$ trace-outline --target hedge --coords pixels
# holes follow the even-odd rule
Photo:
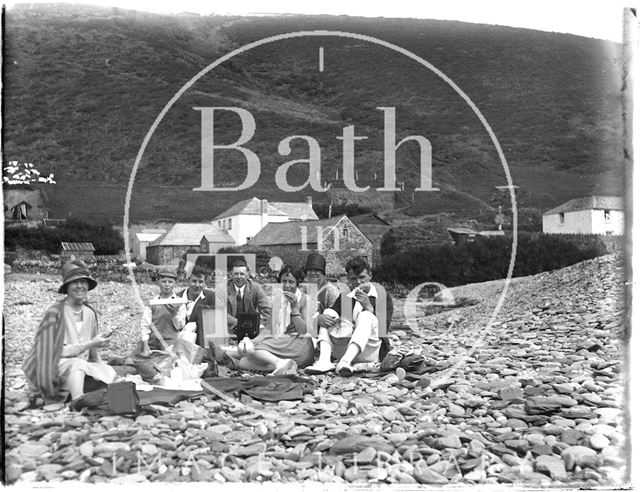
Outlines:
[[[95,248],[95,254],[102,255],[118,254],[124,247],[124,242],[121,233],[111,225],[96,223],[74,219],[70,219],[59,225],[51,226],[40,225],[36,227],[19,226],[5,227],[5,249],[15,249],[19,247],[27,249],[44,251],[54,254],[59,252],[60,242],[91,242]]]
[[[424,282],[438,282],[449,287],[466,284],[506,278],[509,266],[513,239],[511,235],[496,237],[477,237],[474,242],[455,245],[427,246],[384,257],[382,263],[374,272],[377,280],[413,287]],[[517,254],[513,272],[513,277],[530,275],[560,268],[606,254],[607,250],[601,237],[592,235],[563,235],[519,233],[518,238]]]

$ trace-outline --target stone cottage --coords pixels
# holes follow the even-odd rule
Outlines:
[[[5,220],[17,220],[21,221],[34,220],[42,220],[48,218],[48,210],[45,205],[46,201],[46,197],[44,193],[41,189],[29,186],[8,186],[3,188],[4,202],[4,216]]]
[[[148,245],[146,249],[146,256],[147,262],[157,265],[170,264],[177,264],[185,253],[189,250],[201,251],[204,246],[210,253],[215,253],[221,248],[235,245],[233,238],[224,230],[215,225],[207,223],[177,223],[167,233],[159,237]]]
[[[371,265],[373,258],[373,243],[345,214],[328,219],[298,222],[269,223],[250,241],[248,245],[267,249],[274,256],[280,257],[285,263],[299,267],[303,267],[309,253],[316,251],[324,255],[327,260],[327,275],[339,275],[344,273],[344,267],[347,261],[356,256],[364,256]]]
[[[307,197],[306,202],[270,202],[264,199],[254,198],[241,201],[216,217],[212,222],[228,232],[235,240],[236,245],[245,245],[263,228],[270,223],[280,223],[294,221],[304,221],[319,220],[313,209],[311,197]]]

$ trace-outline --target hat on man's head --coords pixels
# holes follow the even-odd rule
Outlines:
[[[316,269],[322,271],[323,274],[325,274],[326,266],[326,261],[323,255],[316,253],[312,253],[308,255],[306,262],[305,271],[312,269]]]
[[[97,286],[97,281],[93,279],[87,266],[82,260],[71,260],[63,265],[62,270],[62,285],[59,287],[58,292],[63,294],[67,293],[68,284],[76,280],[82,279],[86,279],[89,285],[88,289],[91,290]]]
[[[157,274],[158,277],[167,277],[175,279],[177,279],[177,274],[175,269],[170,267],[171,266],[163,266],[158,269]]]

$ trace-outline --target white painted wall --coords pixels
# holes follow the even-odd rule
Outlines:
[[[543,232],[554,234],[603,234],[622,235],[624,232],[624,212],[619,210],[610,210],[608,220],[605,220],[605,210],[590,210],[573,211],[564,213],[564,224],[561,220],[561,214],[555,214],[543,215]]]
[[[603,234],[620,235],[624,234],[624,212],[620,210],[610,210],[607,218],[604,210],[592,210],[592,231],[596,234]]]
[[[214,224],[218,225],[222,228],[227,230],[234,240],[237,246],[243,245],[247,243],[247,237],[251,238],[257,234],[267,223],[274,222],[286,222],[290,219],[286,216],[272,216],[268,215],[264,218],[260,215],[239,214],[231,217],[213,221]]]

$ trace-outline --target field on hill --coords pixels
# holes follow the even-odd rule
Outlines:
[[[623,170],[620,45],[568,35],[445,21],[327,17],[267,17],[161,16],[117,9],[35,6],[10,8],[6,14],[4,98],[5,158],[35,163],[42,172],[55,172],[59,185],[50,187],[56,217],[96,213],[115,219],[136,155],[150,126],[163,107],[189,79],[219,57],[250,42],[281,33],[319,29],[350,32],[379,38],[419,55],[449,76],[477,105],[491,125],[505,153],[515,184],[521,186],[523,206],[547,209],[571,198],[591,193],[622,195]],[[419,182],[418,144],[406,144],[398,151],[397,176],[406,188],[394,201],[412,216],[451,210],[466,217],[496,208],[495,186],[507,183],[491,140],[471,110],[449,86],[425,68],[391,50],[361,40],[330,36],[284,40],[264,45],[230,59],[197,81],[171,108],[152,137],[138,173],[134,201],[141,220],[168,218],[183,220],[192,213],[201,221],[205,207],[221,212],[229,203],[251,196],[270,197],[283,194],[275,185],[274,174],[285,161],[308,158],[307,144],[299,139],[292,141],[290,156],[277,147],[282,140],[294,135],[311,135],[321,146],[322,182],[331,182],[337,170],[342,181],[342,128],[353,124],[356,135],[369,137],[356,141],[354,157],[361,184],[376,182],[383,171],[383,114],[379,107],[395,107],[397,141],[412,134],[428,137],[433,147],[433,182],[442,191],[410,193]],[[256,132],[246,146],[260,157],[260,183],[243,193],[202,194],[181,191],[200,185],[201,115],[194,107],[241,107],[255,117]],[[215,173],[220,182],[239,184],[246,176],[246,164],[240,152],[218,151]],[[215,142],[234,143],[242,131],[237,114],[220,112],[215,119]],[[309,175],[305,165],[295,165],[289,174],[292,184],[301,184]],[[326,70],[318,71],[318,48],[324,48]],[[176,187],[180,196],[156,190],[154,186]],[[68,204],[66,196],[75,186],[78,204]],[[298,195],[315,194],[319,201],[329,197],[303,190]]]

